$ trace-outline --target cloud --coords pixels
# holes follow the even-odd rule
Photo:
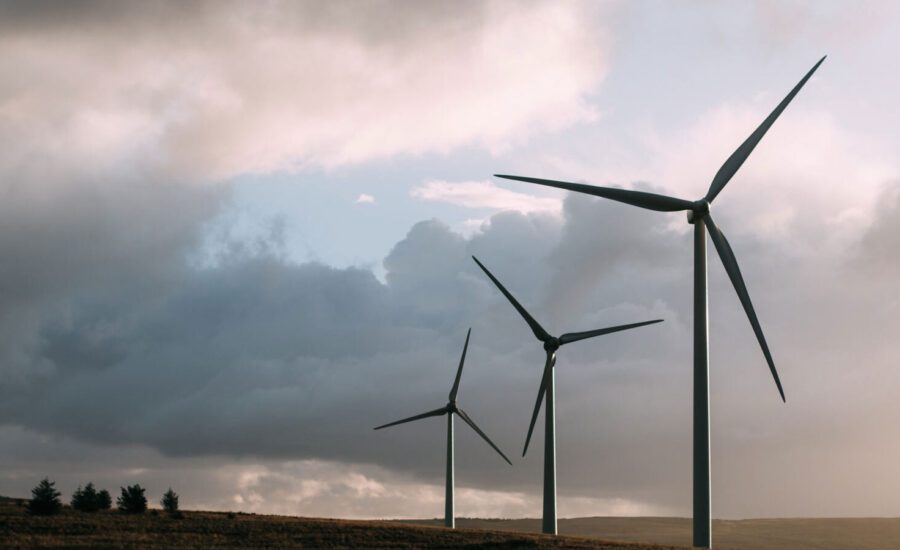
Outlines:
[[[888,2],[869,1],[864,3],[862,9],[848,9],[840,3],[826,6],[807,4],[787,4],[779,2],[765,1],[754,4],[748,12],[753,23],[752,31],[761,35],[761,43],[773,51],[783,50],[791,44],[806,40],[815,43],[857,43],[864,40],[866,36],[875,35],[882,31],[897,14],[896,6]]]
[[[337,166],[393,156],[448,151],[469,144],[498,151],[539,132],[557,130],[596,116],[586,98],[604,77],[609,42],[605,32],[588,23],[597,9],[580,3],[459,2],[447,7],[427,2],[397,10],[378,2],[347,5],[206,3],[192,5],[118,6],[92,2],[77,12],[15,3],[7,4],[0,67],[9,68],[0,97],[1,135],[8,144],[0,170],[37,154],[49,153],[102,165],[136,164],[164,167],[165,171],[212,181],[241,174]]]
[[[0,96],[0,172],[3,191],[0,281],[5,289],[0,320],[1,392],[31,394],[63,380],[98,399],[98,407],[116,420],[96,432],[97,441],[142,439],[138,432],[157,422],[178,424],[175,412],[159,410],[156,421],[145,417],[167,386],[154,376],[194,364],[186,340],[146,363],[138,350],[175,334],[175,325],[194,335],[232,330],[236,343],[244,336],[231,323],[241,306],[258,307],[264,296],[250,293],[241,303],[241,281],[278,293],[286,280],[336,295],[304,298],[300,316],[355,307],[352,299],[383,301],[387,291],[367,272],[342,272],[335,281],[356,278],[357,291],[329,287],[333,274],[324,265],[286,266],[276,255],[277,241],[261,247],[228,240],[209,271],[190,264],[193,256],[203,255],[208,226],[229,200],[231,187],[203,183],[244,173],[328,166],[472,145],[497,149],[532,132],[556,129],[594,116],[585,98],[604,76],[606,39],[585,23],[586,5],[490,3],[429,4],[386,14],[385,6],[248,6],[240,3],[136,6],[89,2],[72,11],[67,4],[4,3],[0,67],[7,68]],[[286,318],[289,334],[260,329],[258,345],[285,344],[276,360],[260,359],[276,376],[288,375],[303,353]],[[41,398],[46,415],[38,422],[54,430],[80,432],[75,416],[66,428],[57,415],[78,409],[76,396],[58,386]],[[372,346],[421,332],[403,323],[392,333],[395,311],[373,305],[372,317],[359,320],[386,327],[386,333],[358,331]],[[347,347],[338,336],[347,325],[321,326],[307,333],[331,343],[313,354],[326,364]],[[172,396],[191,396],[220,365],[212,346],[206,365],[196,367]],[[567,31],[529,40],[527,49],[519,43],[537,27]],[[145,380],[146,393],[119,387],[124,380]],[[176,439],[160,436],[170,452],[182,452]],[[135,414],[123,417],[116,411],[129,405]],[[186,313],[185,325],[166,318]],[[190,406],[177,398],[173,410]],[[511,64],[510,51],[523,56]],[[482,124],[487,111],[495,123]],[[547,74],[535,69],[548,62]]]
[[[566,347],[557,362],[560,497],[572,499],[571,514],[633,509],[616,503],[653,503],[654,509],[688,513],[690,458],[690,263],[688,235],[670,228],[664,215],[639,220],[609,201],[569,197],[562,215],[497,213],[483,231],[466,239],[436,220],[417,223],[385,259],[386,285],[365,270],[290,263],[263,250],[241,249],[212,268],[188,268],[165,292],[97,293],[69,303],[64,311],[46,309],[20,359],[41,375],[0,387],[0,417],[6,425],[101,446],[139,445],[158,450],[175,461],[206,459],[240,464],[262,461],[266,466],[215,502],[261,510],[299,510],[297,498],[323,511],[337,501],[359,499],[345,515],[407,515],[400,494],[424,504],[439,496],[443,473],[443,423],[434,419],[373,433],[372,426],[444,405],[467,327],[474,327],[459,403],[509,455],[515,453],[533,405],[542,351],[523,321],[469,258],[477,254],[547,329],[555,334],[662,317],[665,323]],[[836,301],[846,270],[838,256],[800,261],[790,248],[771,246],[740,232],[732,241],[785,384],[789,406],[782,405],[746,320],[721,269],[711,259],[710,294],[714,468],[746,474],[715,483],[719,513],[732,515],[795,515],[803,503],[785,496],[783,507],[770,507],[776,488],[751,481],[768,472],[794,472],[775,477],[787,493],[800,493],[820,475],[839,475],[831,461],[802,475],[791,466],[793,457],[834,453],[846,438],[879,437],[880,429],[850,430],[872,410],[894,410],[889,390],[864,389],[874,379],[890,378],[893,347],[877,344],[881,352],[849,378],[844,363],[889,333],[896,317],[882,299],[862,288]],[[458,478],[472,502],[500,499],[512,515],[533,508],[539,486],[540,456],[535,452],[509,469],[479,437],[463,427],[457,431]],[[821,509],[836,516],[855,507],[856,496]],[[835,391],[867,394],[866,404],[834,397]],[[863,457],[846,456],[845,468],[865,468]],[[858,485],[871,493],[873,479],[857,476]],[[820,420],[844,418],[825,432]],[[616,230],[617,240],[595,239]]]
[[[900,257],[896,252],[900,247],[900,182],[892,181],[882,186],[876,201],[876,206],[874,210],[874,221],[861,237],[856,248],[857,253],[854,264],[860,268],[869,277],[882,277],[886,280],[900,278]]]
[[[466,329],[474,330],[459,402],[511,456],[522,442],[538,382],[542,350],[523,322],[469,258],[476,254],[553,334],[661,317],[666,323],[565,348],[557,365],[560,509],[688,512],[690,490],[690,236],[682,215],[666,217],[590,198],[538,199],[484,182],[429,182],[417,189],[419,198],[496,211],[475,235],[462,236],[437,219],[415,223],[384,259],[384,284],[368,270],[292,262],[281,255],[278,229],[255,245],[226,239],[215,262],[194,265],[209,224],[229,199],[229,186],[202,183],[248,172],[332,168],[389,157],[474,147],[493,152],[597,117],[588,97],[603,78],[608,41],[587,4],[420,3],[384,19],[380,5],[305,5],[275,9],[246,4],[96,4],[3,3],[0,108],[0,177],[5,199],[0,206],[0,403],[5,475],[26,489],[47,470],[61,471],[73,486],[88,472],[114,487],[137,476],[182,480],[199,506],[279,511],[352,509],[354,515],[402,514],[438,503],[443,474],[442,423],[425,421],[374,434],[371,426],[445,404]],[[710,256],[710,296],[714,500],[721,515],[894,514],[900,507],[892,478],[900,447],[883,437],[897,416],[895,253],[896,192],[894,159],[871,140],[800,104],[786,113],[715,205],[735,250],[785,385],[789,405],[782,405],[728,279]],[[655,183],[627,186],[699,197],[720,163],[782,96],[766,92],[752,102],[717,105],[685,132],[647,132],[640,167],[613,168]],[[541,459],[535,451],[510,469],[470,430],[457,431],[458,480],[474,516],[500,501],[506,514],[532,513],[538,498]]]
[[[355,202],[358,203],[375,203],[375,198],[371,195],[369,195],[364,193],[359,195],[359,196]]]
[[[189,510],[215,510],[325,517],[399,519],[443,516],[444,486],[442,482],[426,483],[415,477],[371,464],[352,464],[314,460],[282,461],[255,459],[240,461],[212,457],[171,459],[144,447],[111,448],[43,438],[32,432],[7,427],[0,429],[0,440],[3,444],[0,461],[4,468],[4,495],[27,495],[36,482],[49,472],[66,499],[77,486],[93,481],[96,486],[114,491],[120,486],[139,482],[147,491],[148,501],[157,502],[167,488],[172,487],[180,496],[180,507]],[[457,479],[456,504],[457,515],[464,517],[535,517],[540,514],[541,497],[531,493],[498,491],[470,486],[465,480]],[[558,505],[562,516],[570,515],[570,510],[595,515],[662,514],[664,510],[644,503],[619,500],[561,497]],[[97,456],[105,457],[103,464],[98,464]],[[131,468],[130,464],[142,464],[142,468]],[[35,461],[37,454],[47,458]]]
[[[476,254],[547,329],[555,334],[657,318],[666,323],[567,346],[557,362],[559,491],[573,515],[637,509],[689,513],[691,265],[688,234],[669,227],[667,216],[639,216],[608,201],[572,196],[564,202],[563,216],[498,212],[482,232],[465,238],[434,219],[414,225],[385,259],[385,284],[367,270],[292,263],[264,249],[238,247],[214,266],[199,268],[168,260],[167,285],[145,277],[68,298],[23,326],[4,325],[0,336],[19,345],[6,350],[0,392],[0,421],[50,438],[109,449],[133,446],[157,450],[173,470],[192,461],[235,465],[208,493],[198,488],[196,502],[221,508],[326,513],[345,500],[343,516],[408,516],[407,502],[433,505],[443,481],[443,422],[433,419],[373,433],[372,426],[444,405],[467,327],[474,328],[459,403],[510,456],[520,446],[539,380],[542,349],[519,316],[469,258]],[[782,404],[735,295],[714,256],[710,260],[711,367],[714,485],[717,508],[725,516],[803,515],[806,504],[794,495],[808,493],[824,475],[848,491],[845,498],[815,509],[834,516],[867,509],[874,490],[882,511],[900,506],[866,458],[843,449],[882,446],[884,462],[898,459],[900,448],[882,445],[883,424],[866,420],[876,411],[895,413],[894,379],[896,308],[883,298],[894,279],[873,279],[867,272],[884,268],[835,254],[812,259],[740,231],[731,239],[784,383],[789,405]],[[470,503],[500,501],[510,515],[532,515],[539,490],[541,433],[537,433],[532,453],[510,469],[479,437],[463,426],[457,431],[457,478]],[[884,258],[885,231],[875,228],[858,248],[865,257]],[[873,228],[891,224],[894,192],[888,186]],[[30,460],[49,460],[52,450],[29,444]],[[846,369],[861,355],[868,357],[864,368]],[[840,456],[841,460],[813,462],[812,456]],[[841,481],[853,471],[853,487]]]
[[[841,248],[848,244],[840,235],[855,234],[867,223],[863,213],[871,208],[879,187],[896,172],[895,162],[880,145],[864,135],[859,135],[840,127],[830,114],[807,108],[800,102],[780,118],[718,198],[714,207],[731,219],[723,228],[727,233],[734,225],[770,239],[787,238],[795,240],[795,245],[810,248],[824,246]],[[767,110],[778,101],[777,94],[766,94],[765,98],[752,104],[725,104],[710,110],[686,131],[650,139],[656,163],[649,181],[663,181],[678,196],[689,198],[702,196],[719,166],[767,114]],[[814,93],[816,82],[812,82],[802,93]],[[826,242],[821,239],[836,237],[841,240]]]
[[[439,180],[432,180],[412,189],[410,195],[424,200],[439,201],[471,208],[486,208],[496,210],[511,210],[526,214],[534,212],[546,212],[556,214],[560,214],[562,210],[562,200],[557,198],[544,198],[517,192],[499,187],[490,181],[464,182],[450,182]]]

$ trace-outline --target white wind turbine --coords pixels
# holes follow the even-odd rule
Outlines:
[[[694,534],[693,543],[695,547],[711,547],[709,408],[708,309],[706,228],[719,256],[744,308],[783,401],[785,397],[780,380],[731,246],[711,217],[709,206],[735,174],[771,126],[824,60],[823,56],[750,136],[737,148],[721,167],[713,179],[706,195],[699,200],[691,201],[652,193],[519,176],[501,175],[497,177],[539,184],[597,196],[655,211],[687,211],[688,222],[694,225],[694,373],[693,520]]]
[[[445,527],[455,528],[454,501],[454,433],[453,418],[455,413],[487,442],[507,463],[512,464],[505,455],[472,420],[467,413],[457,406],[457,398],[460,380],[466,355],[471,330],[469,328],[455,380],[449,395],[449,401],[445,406],[431,411],[393,422],[374,428],[376,430],[421,419],[430,417],[447,415],[447,447],[445,501]]]
[[[564,334],[558,337],[553,337],[539,324],[478,259],[473,256],[474,260],[522,316],[533,332],[536,338],[542,342],[546,355],[544,370],[523,451],[523,456],[526,454],[542,401],[546,399],[545,420],[543,505],[542,533],[557,534],[556,477],[555,408],[554,369],[557,351],[562,345],[589,338],[660,322],[661,319],[598,329],[590,331]]]

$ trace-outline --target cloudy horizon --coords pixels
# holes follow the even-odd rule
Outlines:
[[[24,497],[46,475],[65,495],[89,481],[108,489],[140,482],[154,503],[170,485],[187,508],[354,518],[440,517],[443,510],[444,422],[435,418],[375,432],[371,427],[444,405],[468,328],[473,330],[459,403],[514,462],[511,468],[465,425],[456,430],[457,516],[534,517],[540,515],[543,429],[537,429],[527,457],[520,453],[540,379],[543,351],[525,324],[470,258],[475,254],[552,334],[662,318],[664,323],[573,344],[560,351],[556,371],[559,516],[691,514],[691,234],[683,213],[663,214],[490,176],[509,173],[652,191],[687,198],[702,196],[717,168],[823,54],[829,56],[716,200],[716,221],[733,245],[786,392],[783,404],[743,311],[712,247],[709,253],[712,517],[900,516],[900,441],[893,433],[898,406],[900,190],[897,81],[888,54],[899,46],[900,14],[892,3],[753,3],[421,2],[123,4],[99,1],[0,3],[0,180],[5,196],[0,205],[0,495]]]

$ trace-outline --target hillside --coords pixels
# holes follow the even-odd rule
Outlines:
[[[900,518],[785,518],[774,519],[712,520],[712,546],[723,549],[754,550],[843,550],[850,548],[857,550],[879,550],[898,547],[900,539]],[[659,517],[590,517],[585,518],[559,519],[559,532],[569,535],[626,541],[691,546],[691,520],[687,518]],[[459,519],[456,524],[462,528],[519,531],[540,531],[540,519],[493,520],[475,519]],[[415,522],[423,525],[438,524],[437,520]]]
[[[204,548],[380,548],[395,549],[428,548],[451,549],[484,547],[489,548],[532,548],[628,550],[658,550],[690,546],[690,520],[683,518],[627,518],[605,517],[560,519],[559,527],[564,536],[552,537],[537,534],[541,527],[538,519],[497,520],[460,518],[455,532],[442,528],[439,520],[381,521],[357,521],[216,512],[184,512],[184,519],[171,519],[161,513],[127,517],[115,511],[92,514],[79,513],[66,506],[59,516],[44,518],[28,516],[20,504],[4,502],[0,504],[0,548],[144,548],[159,549]],[[900,537],[900,518],[808,518],[787,519],[713,520],[713,540],[715,548],[745,550],[837,550],[842,549],[871,550],[895,547]]]
[[[33,517],[26,514],[24,507],[3,502],[0,506],[0,548],[136,548],[159,549],[216,548],[320,548],[324,549],[355,548],[411,549],[417,548],[451,549],[474,548],[511,549],[516,548],[550,549],[661,550],[676,547],[634,543],[618,543],[573,536],[553,537],[527,533],[516,533],[492,530],[452,530],[436,527],[377,521],[355,521],[261,515],[206,512],[184,512],[184,519],[172,519],[161,513],[130,516],[111,511],[89,514],[79,513],[66,506],[60,515],[51,517]]]

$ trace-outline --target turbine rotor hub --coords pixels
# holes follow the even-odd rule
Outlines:
[[[545,341],[543,346],[545,351],[552,352],[556,351],[561,345],[558,338],[552,336],[550,340]]]
[[[693,207],[687,211],[687,217],[688,223],[693,224],[697,220],[701,219],[709,213],[710,209],[710,203],[704,199],[693,202]]]

